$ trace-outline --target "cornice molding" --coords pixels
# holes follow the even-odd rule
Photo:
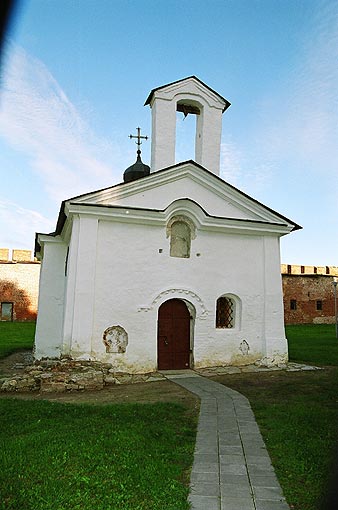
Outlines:
[[[101,220],[148,225],[156,225],[165,227],[170,218],[177,215],[187,215],[196,225],[198,229],[203,230],[233,233],[244,233],[257,235],[272,234],[283,235],[288,233],[292,230],[292,226],[285,223],[275,223],[264,221],[249,220],[237,218],[218,217],[210,216],[196,203],[188,199],[180,199],[173,202],[164,210],[147,209],[119,206],[111,206],[87,204],[80,204],[71,202],[66,204],[65,211],[69,221],[74,214],[81,216],[94,216]]]

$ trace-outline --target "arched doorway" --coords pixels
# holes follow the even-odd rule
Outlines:
[[[190,313],[184,301],[179,299],[170,299],[161,305],[158,312],[158,370],[166,370],[185,369],[190,367]]]

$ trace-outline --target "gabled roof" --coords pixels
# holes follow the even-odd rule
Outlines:
[[[231,104],[231,103],[217,92],[210,87],[198,78],[196,76],[192,75],[183,79],[178,80],[162,86],[152,89],[146,100],[144,104],[145,106],[151,103],[154,93],[158,91],[166,88],[172,86],[170,85],[175,85],[191,79],[195,80],[201,85],[210,91],[214,94],[225,103],[225,105],[223,109],[223,113]]]
[[[180,176],[184,168],[184,167],[191,166],[196,167],[200,172],[204,174],[212,181],[218,183],[218,186],[225,187],[233,191],[239,196],[243,197],[248,201],[259,206],[262,209],[271,213],[285,222],[294,226],[293,230],[297,230],[303,228],[288,218],[253,198],[221,178],[201,165],[192,160],[188,160],[151,173],[147,176],[130,183],[120,183],[113,186],[68,199],[67,202],[89,203],[98,203],[96,199],[97,195],[112,190],[121,191],[134,189],[130,194],[136,195],[145,189],[147,184],[151,187],[151,182],[160,177],[179,169],[182,170],[176,175]]]
[[[68,206],[68,210],[77,210],[78,206],[82,208],[94,208],[99,210],[100,208],[111,209],[117,211],[125,211],[137,213],[142,213],[146,212],[151,213],[164,213],[178,205],[188,205],[190,209],[194,208],[200,210],[206,218],[223,221],[238,223],[257,225],[268,225],[281,227],[286,225],[279,222],[265,221],[254,219],[235,218],[231,217],[212,215],[197,202],[187,197],[176,200],[163,209],[141,207],[121,205],[108,205],[100,204],[82,203],[80,204],[76,202],[67,201]],[[129,213],[127,217],[130,217]]]
[[[146,184],[150,189],[152,184],[156,179],[156,186],[161,185],[160,181],[171,172],[175,174],[179,168],[181,172],[176,175],[180,176],[183,170],[192,166],[199,170],[199,172],[215,184],[234,193],[237,197],[242,197],[248,202],[258,206],[260,210],[272,214],[275,218],[280,220],[283,224],[287,224],[291,226],[291,232],[303,228],[291,220],[258,201],[200,165],[192,160],[188,160],[154,172],[149,175],[135,181],[119,183],[109,187],[72,197],[63,201],[61,205],[55,231],[47,235],[54,236],[60,235],[67,218],[65,211],[65,204],[76,204],[80,206],[93,206],[119,209],[119,207],[147,211],[162,211],[163,209],[144,207],[136,207],[126,204],[120,205],[101,203],[97,200],[98,195],[110,192],[128,191],[133,195],[141,193]],[[42,233],[36,233],[35,253],[40,252],[40,246],[38,240],[38,236]],[[238,218],[232,218],[237,221],[254,221],[259,224],[261,222],[257,220]],[[217,217],[209,213],[209,211],[204,212],[211,217]],[[271,224],[274,224],[273,219],[270,219]],[[221,216],[225,219],[230,219],[225,216]],[[187,197],[184,199],[192,200]],[[165,181],[162,185],[165,185]]]

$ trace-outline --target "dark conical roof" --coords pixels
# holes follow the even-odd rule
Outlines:
[[[150,167],[142,162],[141,157],[141,152],[139,149],[137,152],[137,159],[135,163],[126,169],[123,175],[124,182],[130,182],[136,180],[145,176],[149,175],[150,171]]]

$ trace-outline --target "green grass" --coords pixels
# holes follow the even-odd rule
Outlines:
[[[288,339],[289,347],[289,357],[291,361],[310,363],[324,365],[338,366],[338,340],[335,335],[335,325],[323,325],[303,324],[301,325],[292,325],[286,326],[286,335]]]
[[[266,386],[263,392],[260,386],[258,393],[253,384],[249,389],[243,390],[250,401],[270,454],[278,477],[288,502],[296,510],[316,510],[320,509],[320,503],[327,490],[333,457],[336,447],[337,439],[338,407],[337,403],[338,387],[338,369],[331,369],[330,371],[292,374],[284,374],[279,377],[266,379]]]
[[[192,463],[195,438],[195,421],[183,406],[169,403],[104,405],[99,406],[62,404],[45,401],[36,401],[9,399],[0,399],[0,440],[1,462],[0,489],[0,510],[7,510],[129,510],[185,510],[189,508],[187,501],[188,491],[187,485],[189,468]]]
[[[32,349],[34,341],[35,329],[35,322],[0,322],[0,358],[7,356],[12,353],[19,350],[28,349]]]
[[[328,487],[332,482],[332,474],[337,475],[337,466],[334,466],[334,457],[337,452],[338,440],[338,352],[334,325],[299,325],[286,327],[291,361],[311,363],[315,365],[332,365],[323,370],[308,372],[276,372],[257,374],[244,374],[233,376],[223,376],[217,379],[224,384],[237,390],[248,397],[270,454],[273,464],[287,500],[293,510],[326,510],[335,508],[326,498]],[[334,483],[337,487],[338,478]]]
[[[0,510],[13,510],[19,508],[26,510],[88,510],[127,510],[156,509],[179,510],[188,508],[186,501],[187,493],[185,473],[192,461],[195,421],[181,407],[162,404],[151,405],[97,406],[81,405],[77,406],[43,402],[20,401],[5,399],[0,402],[1,457],[3,461],[0,478]],[[335,327],[330,325],[298,325],[286,327],[291,361],[328,367],[323,370],[311,372],[278,372],[224,376],[217,378],[220,382],[239,391],[249,398],[287,500],[293,510],[327,510],[334,507],[324,498],[331,480],[333,458],[338,446],[338,342],[335,338]],[[0,322],[0,345],[7,347],[9,336]],[[15,334],[16,327],[31,325],[16,323],[12,330],[15,337],[23,339],[23,333]]]

